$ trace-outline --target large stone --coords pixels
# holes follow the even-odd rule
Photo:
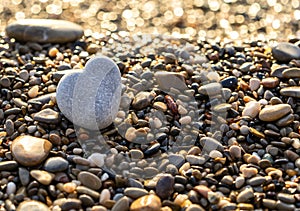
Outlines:
[[[260,120],[268,122],[275,121],[281,118],[287,114],[291,111],[291,106],[288,104],[278,104],[276,105],[268,106],[262,109],[259,114],[259,118]]]
[[[16,161],[25,166],[34,166],[39,164],[44,161],[44,160],[48,155],[52,147],[52,145],[48,140],[30,136],[26,135],[24,136],[20,136],[18,137],[12,142],[11,149],[12,154]]]
[[[30,210],[35,211],[50,211],[50,208],[48,206],[41,202],[33,200],[29,200],[21,202],[17,208],[17,211],[26,211]]]
[[[75,125],[83,127],[92,130],[96,130],[104,128],[110,125],[114,120],[119,108],[121,93],[121,77],[120,72],[116,64],[108,58],[100,56],[89,60],[86,65],[84,71],[75,71],[66,75],[61,79],[57,88],[57,92],[56,97],[58,106],[63,114]]]
[[[280,62],[288,62],[292,60],[293,59],[300,59],[300,48],[297,46],[291,43],[287,43],[283,42],[285,43],[280,43],[272,49],[272,54],[275,59]]]
[[[280,90],[280,94],[284,96],[286,96],[300,98],[300,87],[294,86],[293,87],[289,87],[283,88]]]
[[[69,21],[62,20],[46,19],[23,19],[12,23],[6,27],[6,33],[9,37],[14,38],[19,41],[26,42],[52,43],[61,43],[72,42],[78,39],[83,35],[83,31],[82,27],[76,24]]]

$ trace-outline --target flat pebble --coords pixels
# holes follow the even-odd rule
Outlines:
[[[140,110],[150,105],[150,104],[153,99],[153,97],[150,92],[149,92],[141,91],[143,92],[139,92],[135,97],[132,103],[133,108],[138,109],[136,110]]]
[[[89,161],[94,164],[98,167],[102,167],[104,164],[106,155],[98,153],[95,153],[91,154],[88,158]]]
[[[66,170],[68,167],[68,163],[69,165],[68,161],[60,157],[51,157],[46,160],[44,165],[44,169],[49,172],[58,172]]]
[[[12,154],[16,160],[16,161],[25,166],[34,166],[39,164],[45,160],[45,159],[48,155],[52,147],[52,145],[48,140],[31,136],[25,135],[27,136],[20,136],[15,139],[14,140],[11,146],[11,150]]]
[[[286,69],[282,72],[283,77],[286,78],[299,78],[300,76],[300,68],[294,67]]]
[[[100,178],[95,175],[91,173],[86,171],[83,171],[78,174],[78,179],[82,184],[83,185],[94,190],[99,190],[101,187],[102,186],[102,182],[101,182]]]
[[[294,204],[296,200],[294,196],[295,195],[284,193],[278,193],[277,198],[277,199],[282,201],[283,202],[290,204]]]
[[[278,86],[279,84],[279,79],[276,77],[270,77],[262,79],[261,84],[264,86],[262,87],[269,88],[274,88]]]
[[[260,80],[257,78],[251,78],[249,82],[249,86],[251,90],[252,91],[253,91],[257,90],[260,86]]]
[[[270,121],[275,121],[281,118],[287,114],[291,111],[291,106],[288,104],[280,104],[276,105],[268,106],[262,109],[259,114],[259,119],[263,121],[272,122]]]
[[[122,211],[120,210],[128,211],[129,209],[129,203],[130,205],[129,198],[125,196],[123,197],[116,202],[112,208],[111,211]],[[147,210],[146,208],[145,210]]]
[[[165,91],[169,91],[171,87],[172,88],[176,88],[178,90],[186,90],[187,88],[183,75],[180,74],[175,72],[159,71],[155,73],[154,76],[158,85],[161,90]]]
[[[300,87],[296,86],[291,86],[293,87],[286,87],[281,89],[280,92],[281,95],[286,96],[300,98]]]
[[[1,161],[0,164],[0,171],[12,171],[16,169],[17,169],[18,165],[19,164],[15,161]]]
[[[31,170],[30,173],[31,176],[39,182],[44,185],[49,185],[52,181],[54,179],[55,175],[46,171],[40,170]]]
[[[60,121],[60,117],[59,113],[49,108],[45,108],[47,109],[42,110],[34,115],[34,120],[48,124],[58,124]]]
[[[13,194],[16,192],[16,188],[17,188],[15,183],[13,182],[9,182],[7,183],[6,192],[8,195]]]
[[[161,202],[160,198],[155,195],[151,194],[150,195],[146,195],[139,198],[134,201],[133,202],[130,206],[130,211],[142,211],[140,210],[147,211],[160,211],[161,207]]]
[[[51,43],[63,43],[70,42],[74,41],[79,38],[83,35],[83,31],[82,27],[76,24],[69,21],[52,19],[21,19],[10,24],[6,28],[6,32],[8,36],[16,39],[19,41],[28,42]]]
[[[240,159],[241,157],[241,148],[239,146],[233,145],[231,147],[230,145],[229,151],[232,158]]]
[[[217,140],[213,138],[209,137],[204,137],[200,139],[200,143],[203,148],[202,150],[208,152],[208,153],[212,151],[212,150],[216,150],[223,151],[224,149],[223,145]]]
[[[300,48],[297,46],[291,43],[288,43],[284,42],[279,44],[273,48],[272,49],[272,54],[275,59],[280,62],[288,62],[292,60],[293,59],[300,59]]]
[[[266,180],[266,178],[262,176],[258,176],[254,177],[248,180],[248,184],[252,186],[255,186],[263,184]]]
[[[136,199],[143,196],[148,194],[148,191],[144,189],[133,187],[127,187],[124,191],[124,195],[129,197],[133,199]]]

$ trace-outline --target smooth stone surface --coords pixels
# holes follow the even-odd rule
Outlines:
[[[220,94],[221,93],[222,85],[219,83],[214,82],[214,83],[205,84],[205,85],[199,87],[198,91],[199,93],[204,95],[213,96],[217,94]]]
[[[290,68],[289,68],[283,71],[282,74],[284,78],[299,78],[300,76],[300,68],[294,67]]]
[[[287,114],[291,111],[291,106],[288,104],[278,104],[276,105],[268,106],[262,109],[259,114],[259,118],[260,120],[268,122],[275,121],[281,118]]]
[[[42,122],[48,124],[58,124],[60,121],[60,117],[59,113],[49,108],[45,108],[47,109],[42,110],[39,112],[35,114],[33,119],[36,121]]]
[[[188,206],[186,210],[184,211],[205,211],[205,209],[199,205],[197,204],[193,204],[189,206]]]
[[[237,87],[238,83],[238,79],[234,76],[230,76],[220,81],[221,85],[224,87],[222,88],[228,88],[233,89]]]
[[[54,179],[55,175],[46,171],[42,170],[31,170],[30,173],[31,176],[39,182],[44,185],[49,185],[52,181]]]
[[[280,94],[284,96],[286,96],[300,98],[300,87],[296,86],[292,86],[294,87],[289,87],[283,88],[280,90]]]
[[[34,166],[39,164],[44,161],[44,160],[48,155],[52,147],[52,145],[48,140],[31,136],[26,135],[24,136],[20,136],[15,139],[14,140],[11,146],[11,151],[13,156],[16,160],[16,161],[25,166]]]
[[[25,168],[21,167],[18,169],[18,173],[20,180],[20,181],[23,186],[27,186],[29,184],[30,180],[30,172]]]
[[[251,78],[249,82],[249,86],[251,91],[253,91],[257,90],[260,86],[260,80],[257,78]]]
[[[102,184],[101,179],[95,175],[91,173],[86,171],[83,171],[78,174],[78,179],[82,184],[83,185],[94,190],[99,190],[101,188]]]
[[[17,208],[17,211],[50,211],[50,208],[48,206],[41,202],[33,200],[27,200],[29,201],[25,201],[21,202]]]
[[[68,167],[68,163],[69,165],[68,161],[60,157],[52,157],[46,160],[44,165],[44,169],[49,172],[58,172],[66,170]]]
[[[236,198],[237,203],[247,202],[249,200],[254,197],[253,189],[251,188],[246,188],[246,189],[242,191],[238,194],[237,199]]]
[[[18,163],[15,161],[1,161],[0,164],[0,171],[11,171],[15,170],[18,166]]]
[[[213,138],[209,137],[204,137],[200,139],[200,143],[203,148],[202,151],[204,151],[208,153],[209,153],[213,150],[216,150],[223,151],[224,149],[223,145],[217,140]]]
[[[83,31],[82,27],[77,24],[73,23],[69,21],[62,20],[48,19],[24,19],[13,22],[6,27],[6,33],[9,37],[14,38],[19,41],[28,42],[51,43],[61,43],[72,42],[78,39],[83,35]]]
[[[140,188],[133,187],[129,187],[124,190],[124,195],[125,195],[131,198],[135,199],[143,196],[148,194],[148,191],[144,189]]]
[[[155,78],[159,88],[164,91],[167,91],[171,89],[169,88],[174,88],[180,90],[187,90],[187,86],[186,86],[184,77],[180,74],[175,72],[159,71],[154,74],[154,76]]]
[[[242,116],[248,116],[252,118],[255,118],[259,113],[261,108],[260,107],[260,103],[255,101],[251,101],[247,103],[242,113]]]
[[[276,77],[270,77],[262,79],[261,84],[264,86],[262,87],[269,88],[274,88],[279,85],[279,79]]]
[[[106,127],[110,125],[116,117],[119,107],[121,96],[121,75],[118,67],[110,58],[99,56],[91,59],[87,62],[84,70],[82,71],[66,74],[60,81],[57,88],[56,97],[58,106],[63,114],[76,125],[92,130],[98,130]]]
[[[112,208],[111,211],[122,211],[120,210],[128,211],[129,209],[129,198],[125,196],[123,197],[116,202]]]
[[[161,176],[157,182],[156,187],[156,194],[162,199],[168,199],[166,198],[170,197],[174,190],[174,188],[173,188],[175,180],[173,176],[169,174],[165,174]]]
[[[288,62],[292,60],[293,59],[300,59],[300,48],[297,46],[291,43],[289,43],[283,42],[285,43],[280,43],[272,49],[272,54],[275,59],[280,62]]]
[[[280,127],[282,127],[286,126],[290,124],[294,121],[294,115],[292,114],[288,114],[288,115],[278,120],[275,124]]]
[[[155,195],[151,194],[139,198],[134,201],[133,202],[130,207],[130,211],[160,211],[161,207],[161,202],[160,198]]]

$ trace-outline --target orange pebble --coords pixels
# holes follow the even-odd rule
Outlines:
[[[50,49],[48,53],[49,56],[52,57],[56,57],[57,53],[59,52],[57,48],[54,47]]]

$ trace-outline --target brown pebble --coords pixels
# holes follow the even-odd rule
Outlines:
[[[161,201],[159,197],[153,194],[149,194],[151,195],[146,195],[139,198],[134,201],[133,202],[130,207],[130,211],[160,211],[161,207]]]

